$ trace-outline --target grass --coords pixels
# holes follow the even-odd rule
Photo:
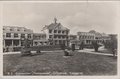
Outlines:
[[[103,56],[99,55],[85,53],[79,52],[74,52],[74,55],[66,58],[67,57],[63,57],[64,53],[62,52],[45,52],[40,55],[28,56],[23,56],[22,58],[20,54],[6,55],[4,55],[3,66],[4,75],[8,75],[8,72],[21,73],[31,73],[32,75],[32,72],[44,73],[49,72],[53,73],[54,72],[64,72],[68,73],[65,75],[69,75],[70,72],[77,72],[82,73],[79,75],[116,75],[117,73],[117,58],[107,56]]]

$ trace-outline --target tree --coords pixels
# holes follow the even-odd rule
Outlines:
[[[82,41],[80,45],[79,49],[82,49],[83,51],[84,46],[84,42]]]
[[[117,40],[111,40],[110,47],[111,51],[112,51],[114,57],[117,53]]]
[[[31,41],[29,39],[25,39],[23,45],[25,48],[29,48],[31,44]]]
[[[30,47],[31,43],[32,42],[28,39],[24,39],[23,46],[24,46],[21,50],[22,56],[25,55],[29,54],[30,56],[31,54],[30,48],[29,50],[28,48]]]
[[[106,49],[109,49],[113,54],[114,57],[117,53],[117,35],[110,35],[110,37],[111,39],[103,42],[104,45]]]
[[[61,49],[64,50],[65,50],[66,47],[65,44],[61,44]]]
[[[97,41],[93,41],[92,44],[94,48],[95,52],[98,52],[99,44],[98,45]]]
[[[53,45],[53,39],[51,38],[49,39],[48,40],[50,45]]]

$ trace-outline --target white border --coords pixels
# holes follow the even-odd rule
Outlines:
[[[2,7],[4,3],[21,3],[19,2],[24,3],[75,3],[88,2],[86,1],[1,1],[0,4],[0,28],[1,26],[0,33],[0,38],[1,38],[0,42],[1,40],[0,45],[1,45],[0,52],[1,50],[0,57],[0,74],[1,78],[0,79],[2,78],[5,79],[24,79],[22,78],[27,79],[120,79],[119,75],[120,75],[119,71],[120,73],[120,65],[118,64],[118,72],[117,76],[3,76],[3,61],[1,60],[3,60],[2,45],[2,35],[3,37],[2,32],[3,34],[2,28],[3,24],[2,26]],[[115,2],[120,4],[120,2],[118,1],[87,1],[90,2],[96,2],[94,3],[98,2],[100,3],[107,2]],[[118,33],[119,34],[119,29],[120,29],[118,26],[116,30]],[[119,8],[118,13],[119,14],[120,14],[120,6],[118,6],[118,10]],[[119,63],[120,58],[118,57],[118,62],[117,63]],[[118,46],[120,45],[119,40],[118,42]],[[118,48],[118,54],[119,56],[119,47]],[[119,36],[118,34],[118,41],[119,39],[120,40]],[[119,15],[117,16],[120,17]]]

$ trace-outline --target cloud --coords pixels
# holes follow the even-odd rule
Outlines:
[[[89,2],[71,3],[26,3],[22,2],[24,3],[5,3],[3,6],[3,24],[6,25],[11,25],[24,26],[26,27],[34,30],[34,32],[40,32],[43,26],[44,27],[46,25],[51,24],[49,23],[53,22],[53,18],[56,17],[58,18],[58,22],[60,22],[65,26],[71,29],[71,33],[77,34],[75,33],[78,31],[86,31],[93,30],[93,29],[100,32],[112,33],[116,31],[115,27],[119,25],[115,22],[118,21],[117,10],[116,8],[119,7],[115,4],[117,3],[101,2]]]

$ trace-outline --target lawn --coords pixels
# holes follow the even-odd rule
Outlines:
[[[22,56],[19,54],[4,55],[3,58],[3,71],[4,75],[8,75],[8,72],[13,72],[13,76],[14,75],[17,73],[31,73],[27,75],[37,75],[32,73],[34,72],[37,73],[41,73],[40,75],[44,75],[46,74],[42,74],[43,73],[50,73],[46,75],[49,75],[55,75],[55,71],[57,73],[67,73],[65,75],[74,75],[70,73],[80,73],[76,75],[116,75],[117,73],[117,58],[108,56],[105,56],[92,54],[80,52],[74,52],[74,55],[69,57],[64,57],[63,55],[65,54],[62,52],[45,52],[39,55],[29,56]],[[58,75],[62,75],[64,74],[56,74]]]

